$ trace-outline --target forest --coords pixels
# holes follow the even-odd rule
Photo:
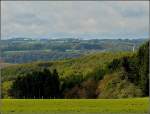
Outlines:
[[[104,98],[122,98],[141,97],[149,95],[149,42],[147,42],[140,46],[140,47],[137,51],[133,52],[99,52],[81,56],[77,58],[68,59],[53,61],[43,62],[39,61],[35,62],[19,64],[10,64],[6,66],[1,69],[2,77],[2,98],[24,98],[31,99],[35,98],[36,99],[43,98],[48,99],[52,98],[52,99],[56,98],[76,99],[74,98],[82,99],[91,98],[89,99]]]

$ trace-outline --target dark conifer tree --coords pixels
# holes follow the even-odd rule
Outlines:
[[[15,98],[58,98],[60,95],[60,91],[59,87],[60,87],[59,77],[57,72],[55,69],[52,74],[49,69],[44,68],[43,70],[39,71],[34,71],[30,73],[25,73],[18,77],[14,82],[12,86],[10,91],[10,95]]]

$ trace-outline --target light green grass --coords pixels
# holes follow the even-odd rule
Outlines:
[[[148,98],[136,98],[132,99],[53,99],[55,100],[50,99],[44,100],[40,99],[36,100],[30,99],[6,99],[2,100],[2,114],[148,114],[149,102]]]

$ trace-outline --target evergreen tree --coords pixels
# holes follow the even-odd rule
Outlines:
[[[13,83],[11,88],[10,95],[15,98],[58,98],[60,95],[60,91],[59,87],[60,87],[59,77],[57,72],[55,69],[52,74],[48,69],[44,68],[43,70],[39,71],[34,71],[29,73],[25,73],[18,77]]]
[[[141,46],[139,50],[137,55],[139,67],[139,76],[140,74],[139,80],[139,84],[146,96],[147,95],[149,94],[149,42],[147,42],[147,43]]]

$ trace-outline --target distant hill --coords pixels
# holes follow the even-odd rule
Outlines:
[[[50,94],[52,98],[120,98],[137,97],[148,96],[149,90],[148,92],[149,82],[149,41],[141,46],[137,51],[133,52],[124,51],[120,52],[103,52],[99,53],[99,52],[91,54],[83,55],[80,57],[76,58],[45,62],[41,61],[21,64],[17,64],[12,66],[3,67],[1,70],[2,80],[2,97],[7,98],[11,97],[16,98],[24,98],[24,95],[28,94],[32,96],[25,96],[32,99],[35,93],[37,98],[41,98],[41,94],[47,95],[47,91],[49,92],[48,99]],[[55,88],[58,90],[56,95]],[[30,91],[34,89],[36,91]],[[54,92],[56,96],[53,96]],[[43,98],[47,98],[46,96]]]
[[[134,40],[126,39],[98,39],[84,40],[71,38],[53,39],[37,39],[37,40],[29,38],[11,38],[13,39],[1,40],[2,44],[1,42],[2,60],[3,58],[4,62],[11,63],[24,63],[36,61],[43,61],[56,60],[60,60],[68,58],[76,58],[81,56],[82,55],[98,52],[116,52],[125,51],[130,52],[134,50],[137,50],[141,44],[148,40],[146,39],[132,39]]]
[[[52,69],[50,68],[54,68],[53,69],[55,68],[59,70],[58,71],[59,75],[63,78],[64,77],[68,77],[73,74],[76,75],[78,75],[82,77],[87,77],[89,73],[92,73],[94,69],[104,69],[106,65],[112,61],[114,59],[121,58],[121,57],[126,55],[131,56],[133,55],[133,53],[127,52],[109,53],[111,52],[104,52],[102,53],[96,53],[88,55],[85,55],[78,58],[62,60],[58,61],[40,62],[34,62],[22,64],[17,64],[12,66],[4,67],[2,70],[2,80],[9,80],[14,78],[18,75],[17,74],[24,72],[28,72],[31,71],[35,69],[40,69],[44,67]]]

